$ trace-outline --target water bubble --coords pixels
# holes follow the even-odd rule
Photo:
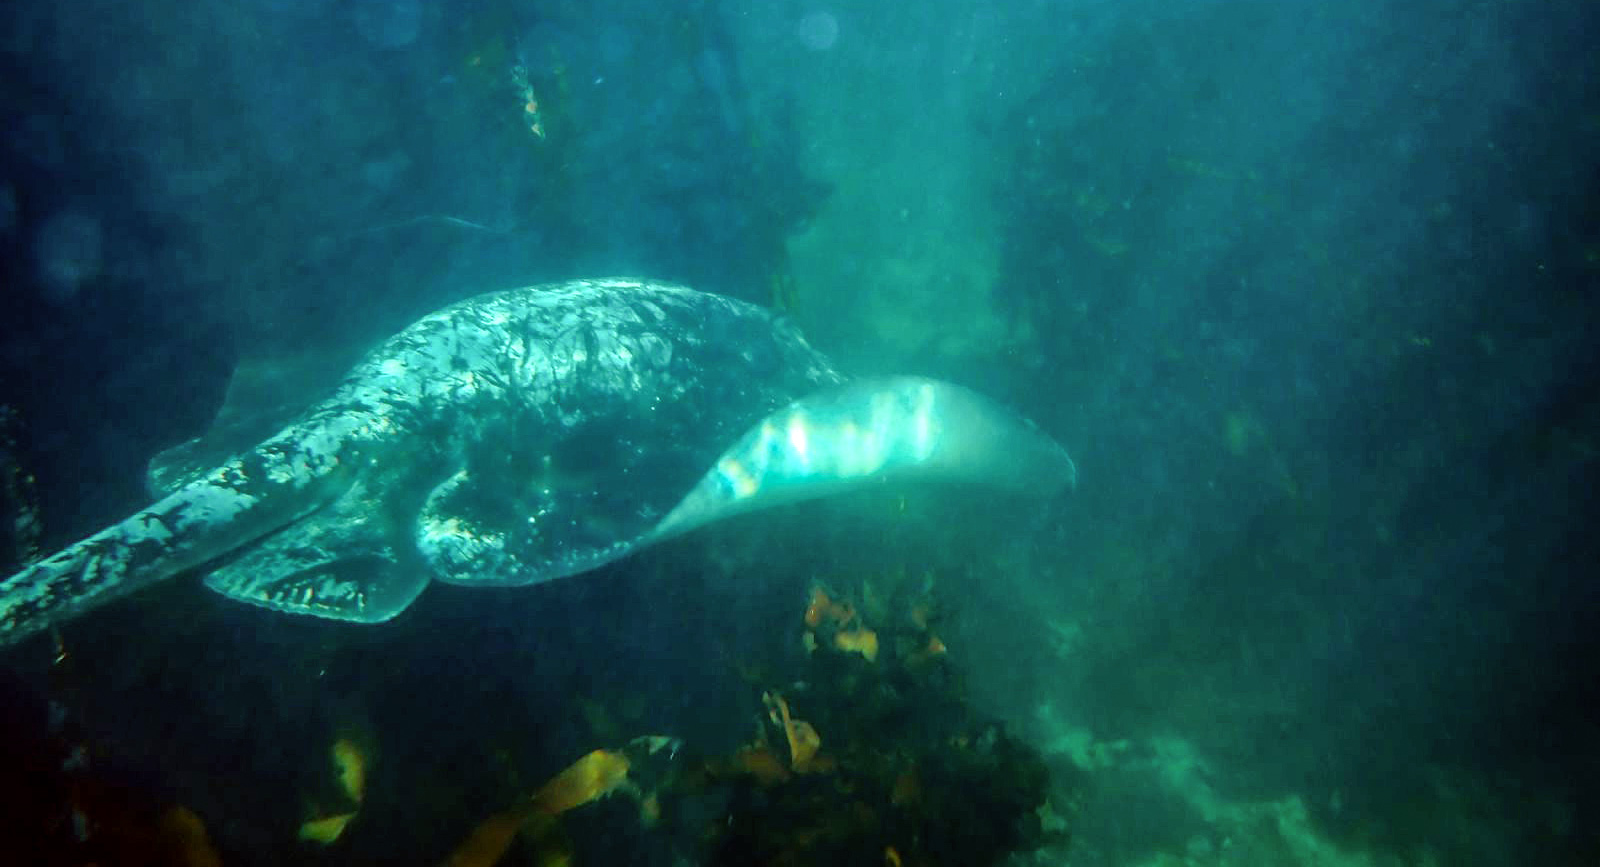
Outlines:
[[[798,24],[797,35],[803,45],[811,51],[824,51],[832,48],[839,35],[839,26],[837,18],[831,13],[824,11],[814,11],[803,16]]]

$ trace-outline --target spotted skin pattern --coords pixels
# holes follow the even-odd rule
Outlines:
[[[630,280],[589,280],[511,290],[475,297],[431,314],[379,345],[351,371],[332,395],[257,447],[186,481],[154,505],[0,582],[0,643],[13,643],[129,593],[189,571],[204,572],[209,587],[241,600],[283,611],[367,622],[386,620],[406,608],[431,578],[465,584],[526,584],[586,571],[631,552],[729,442],[770,411],[841,378],[798,333],[759,307],[677,286]]]

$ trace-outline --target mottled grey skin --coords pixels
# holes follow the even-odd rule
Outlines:
[[[203,566],[208,586],[233,597],[279,610],[367,622],[389,619],[411,602],[431,578],[461,583],[521,585],[585,571],[632,551],[728,444],[755,421],[793,398],[841,379],[800,336],[759,307],[679,287],[611,279],[533,287],[475,297],[430,315],[381,344],[353,369],[333,395],[257,447],[183,484],[153,506],[0,582],[0,643],[14,642],[123,595]]]

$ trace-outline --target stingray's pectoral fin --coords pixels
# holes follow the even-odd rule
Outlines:
[[[611,502],[628,494],[623,490],[608,498],[586,487],[543,487],[538,485],[484,484],[464,469],[433,489],[418,516],[414,539],[417,549],[439,581],[470,586],[521,586],[585,572],[624,557],[636,547],[647,522],[626,517],[638,513],[636,505]]]
[[[389,620],[409,606],[430,582],[426,567],[414,558],[397,555],[388,523],[374,517],[383,513],[358,488],[324,511],[308,517],[261,541],[211,572],[205,579],[206,586],[231,598],[277,611],[355,622],[374,623]]]
[[[1076,484],[1076,468],[1063,447],[1026,420],[969,389],[938,381],[909,376],[860,381],[801,399],[763,419],[740,438],[653,531],[648,541],[659,541],[733,515],[834,494],[885,479],[950,481],[992,487],[1032,496],[1049,496]]]
[[[420,594],[430,580],[421,564],[402,566],[381,553],[340,552],[319,558],[312,552],[287,548],[276,551],[254,551],[207,576],[206,586],[233,599],[278,611],[362,623],[374,623],[389,620],[409,606]]]
[[[662,486],[672,472],[634,472],[625,460],[581,460],[583,454],[610,455],[593,443],[557,456],[554,476],[542,483],[532,476],[520,479],[500,466],[491,471],[464,468],[434,488],[420,507],[412,540],[435,579],[464,585],[520,585],[582,573],[708,523],[746,512],[837,493],[891,479],[961,482],[1044,497],[1076,484],[1076,469],[1064,448],[1029,422],[966,388],[927,379],[903,377],[863,381],[802,399],[766,417],[735,442],[661,520],[655,519],[683,488]],[[574,463],[587,470],[566,478],[559,471]]]

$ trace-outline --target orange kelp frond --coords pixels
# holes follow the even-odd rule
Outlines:
[[[628,784],[629,761],[621,752],[601,749],[589,753],[545,783],[531,798],[519,806],[494,815],[478,825],[445,862],[445,867],[492,867],[500,861],[519,832],[526,828],[536,835],[555,832],[559,814],[603,797]],[[658,749],[671,746],[671,739],[639,739],[644,747]]]
[[[180,867],[221,867],[221,857],[211,842],[202,822],[194,812],[180,805],[176,805],[164,811],[158,822],[160,836],[168,845],[171,862]]]
[[[347,738],[341,738],[332,745],[331,753],[341,787],[347,796],[358,805],[363,801],[366,772],[366,758],[354,742]]]
[[[629,764],[627,759],[621,752],[606,750],[595,750],[582,758],[547,782],[533,797],[532,803],[536,811],[555,815],[605,796],[626,783]]]
[[[359,747],[350,738],[339,738],[330,747],[330,757],[340,790],[348,800],[349,804],[340,804],[340,808],[359,807],[364,797],[366,770],[366,759]],[[298,832],[299,839],[326,845],[337,841],[357,814],[357,809],[347,809],[338,813],[319,812],[315,817],[303,823]]]
[[[835,635],[834,642],[835,647],[841,651],[859,653],[870,662],[875,662],[879,648],[878,637],[874,631],[865,627],[858,628],[839,632]]]
[[[821,743],[820,736],[808,722],[793,719],[786,701],[780,694],[768,691],[763,693],[763,702],[768,708],[769,718],[783,729],[790,751],[790,767],[797,772],[804,773],[812,769]]]
[[[524,806],[496,814],[478,825],[464,842],[456,848],[444,863],[444,867],[492,867],[499,862],[525,824],[530,822],[530,806]],[[557,821],[545,815],[541,821],[550,822]]]
[[[772,752],[771,748],[763,744],[743,746],[733,754],[731,764],[734,772],[748,775],[754,778],[759,785],[770,786],[787,781],[791,775],[780,759]]]
[[[826,622],[842,627],[854,621],[857,615],[853,607],[848,603],[834,601],[826,587],[819,583],[814,583],[810,592],[809,603],[804,616],[805,625],[815,628]]]
[[[813,770],[821,743],[820,736],[809,722],[801,720],[791,721],[788,731],[791,753],[791,766],[796,772],[804,773]]]
[[[929,630],[933,608],[931,600],[921,599],[913,603],[909,608],[908,615],[912,624],[919,630]]]
[[[770,691],[764,691],[762,695],[763,704],[767,708],[769,719],[783,730],[787,730],[790,717],[787,703],[780,694]]]
[[[356,813],[352,812],[345,813],[308,820],[301,825],[298,834],[299,839],[324,845],[328,845],[336,841],[342,834]]]
[[[640,799],[640,820],[648,825],[659,819],[660,806],[655,794],[642,792],[629,774],[636,771],[648,774],[652,767],[645,761],[655,756],[668,761],[675,758],[682,742],[673,736],[650,735],[638,737],[619,750],[594,749],[547,781],[538,791],[511,808],[494,815],[480,823],[444,863],[444,867],[495,867],[521,832],[529,846],[537,853],[532,862],[547,867],[572,864],[572,844],[563,829],[560,814],[620,791]]]
[[[947,647],[938,636],[929,633],[924,641],[907,654],[906,658],[908,663],[914,665],[923,665],[938,657],[945,655],[947,651]]]
[[[826,608],[830,603],[825,592],[819,587],[814,586],[811,591],[810,601],[803,617],[805,625],[815,628],[821,624]]]

